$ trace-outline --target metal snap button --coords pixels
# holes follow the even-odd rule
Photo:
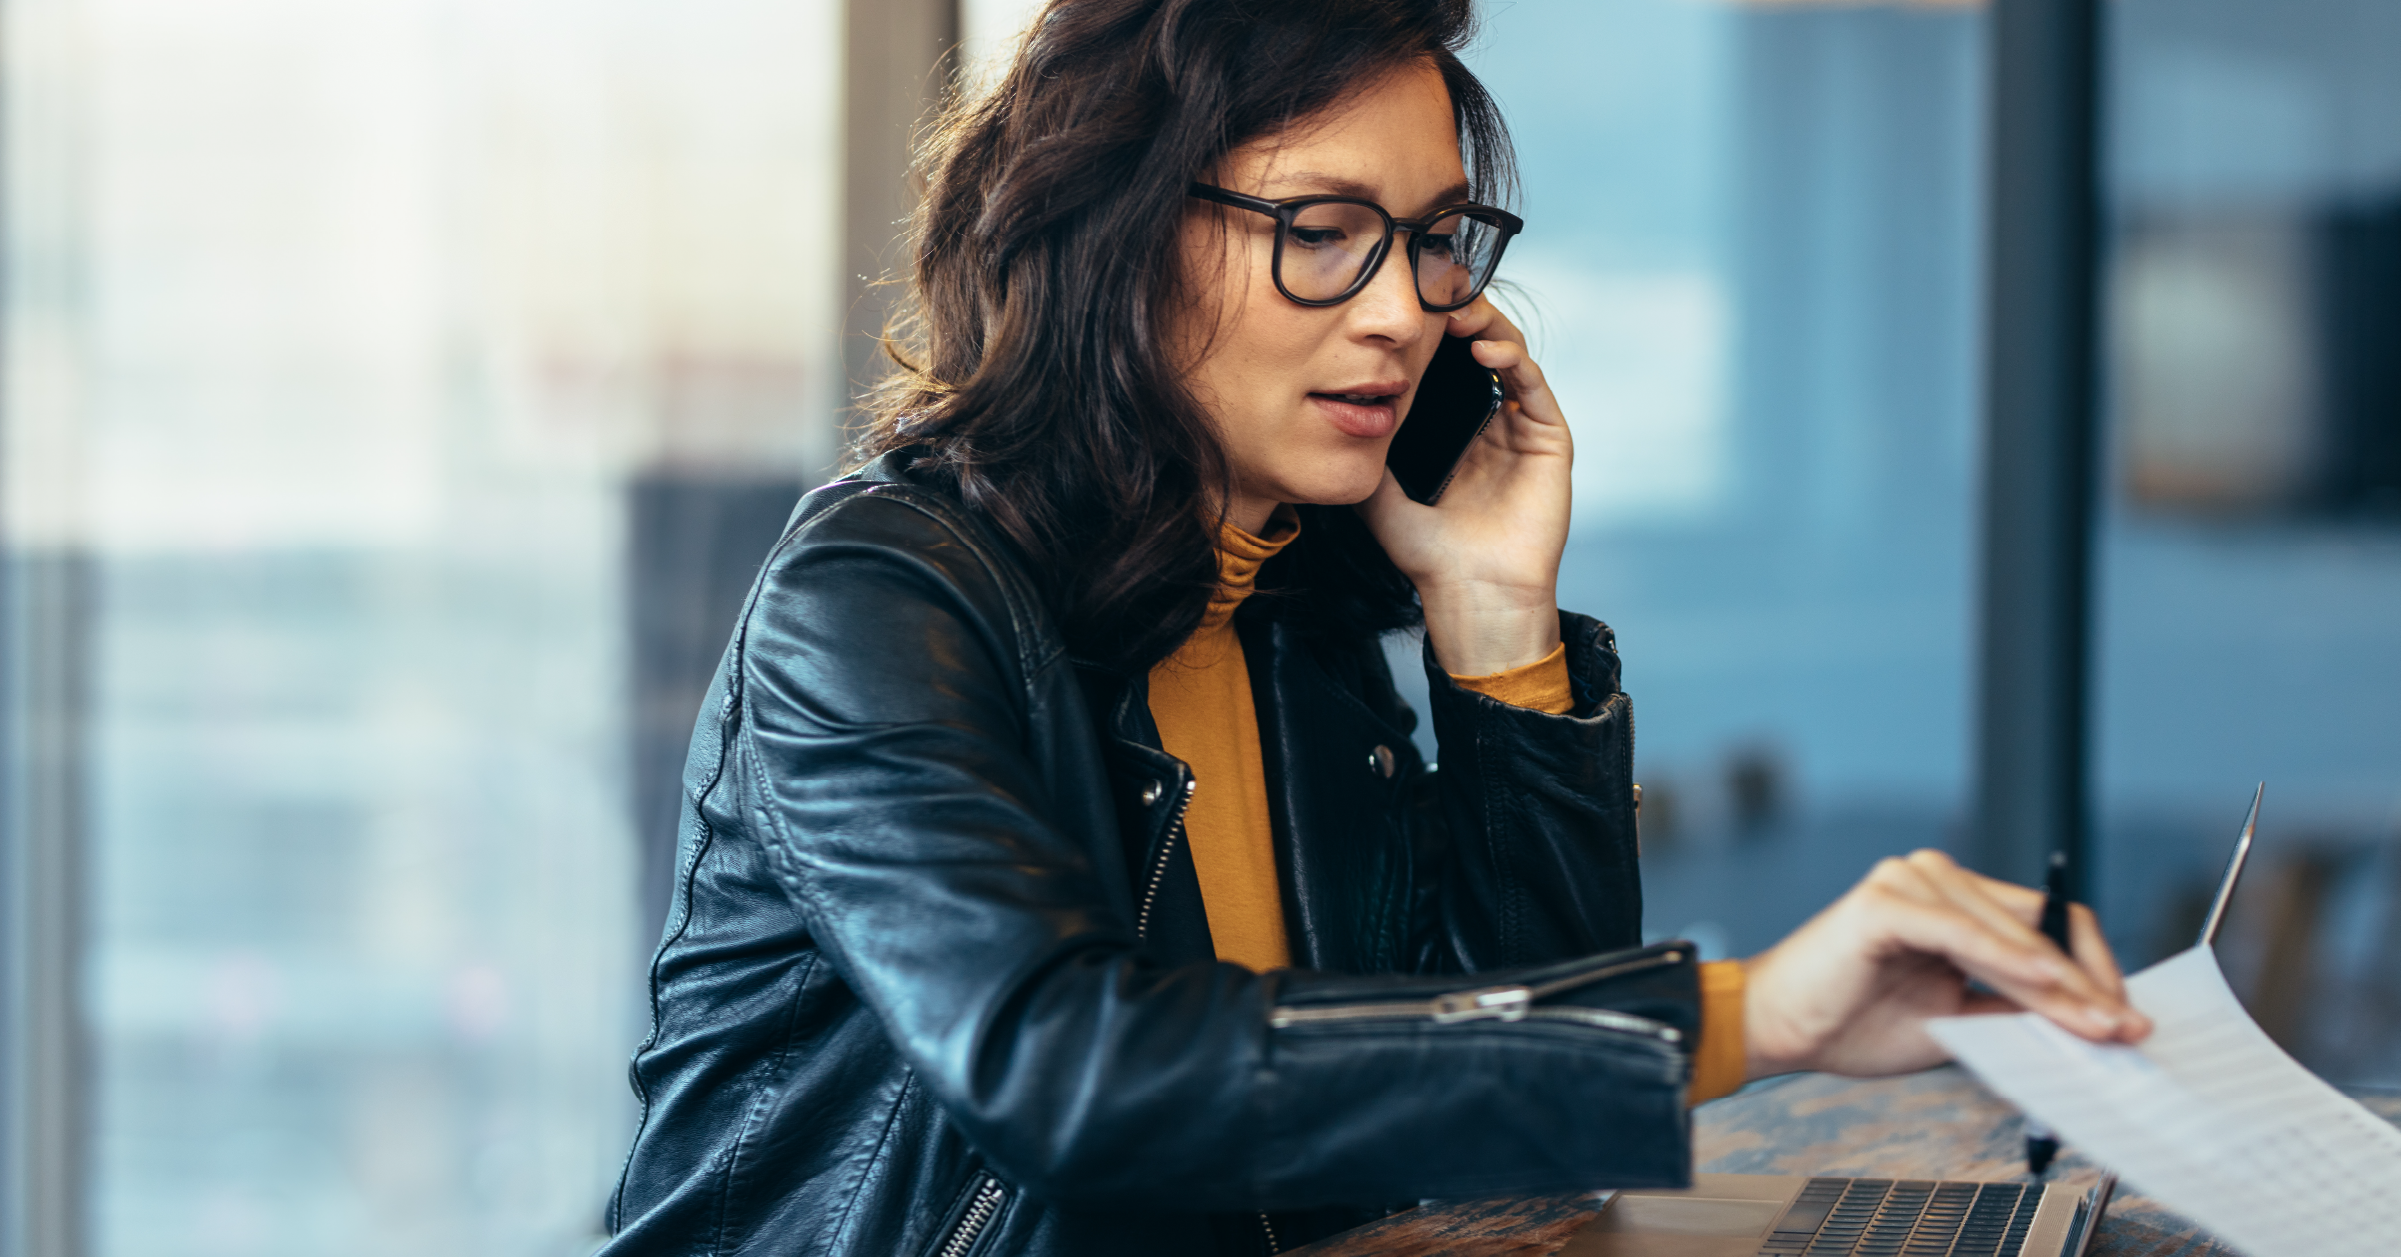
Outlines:
[[[1145,784],[1139,795],[1140,803],[1146,807],[1155,804],[1161,797],[1164,791],[1163,785],[1159,782],[1154,780]]]
[[[1378,744],[1373,749],[1369,759],[1370,770],[1388,779],[1394,776],[1397,769],[1397,758],[1389,746]]]

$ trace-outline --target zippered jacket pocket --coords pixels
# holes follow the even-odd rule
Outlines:
[[[1439,977],[1341,976],[1296,971],[1277,973],[1261,1028],[1261,1146],[1281,1150],[1259,1173],[1268,1181],[1308,1175],[1327,1198],[1380,1199],[1369,1191],[1463,1198],[1640,1185],[1686,1186],[1691,1170],[1690,1119],[1685,1101],[1700,1024],[1698,965],[1690,943],[1672,942],[1542,966]]]
[[[1692,946],[1680,941],[1529,970],[1447,979],[1348,979],[1305,983],[1283,990],[1267,1016],[1270,1029],[1369,1027],[1381,1023],[1439,1026],[1478,1022],[1567,1024],[1614,1032],[1689,1051],[1698,1029]]]

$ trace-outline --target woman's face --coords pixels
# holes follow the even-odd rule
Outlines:
[[[1451,316],[1424,310],[1416,294],[1403,243],[1399,238],[1368,287],[1338,306],[1302,307],[1281,295],[1270,274],[1276,223],[1260,213],[1191,200],[1181,229],[1184,260],[1196,310],[1178,336],[1187,353],[1186,382],[1215,420],[1235,478],[1230,520],[1256,531],[1278,503],[1350,504],[1366,499],[1380,484],[1387,447]],[[1404,220],[1466,199],[1468,189],[1449,96],[1436,67],[1425,61],[1382,77],[1336,107],[1279,135],[1237,148],[1206,181],[1267,200],[1326,193],[1367,198]]]

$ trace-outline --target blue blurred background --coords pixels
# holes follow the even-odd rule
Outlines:
[[[5,349],[0,381],[0,520],[6,539],[11,842],[65,834],[71,1038],[66,1252],[128,1256],[586,1252],[634,1115],[622,1065],[645,1026],[640,970],[657,932],[675,765],[734,602],[797,491],[829,468],[862,290],[839,248],[862,143],[843,53],[862,5],[822,0],[4,0]],[[1517,130],[1529,227],[1504,274],[1580,437],[1577,508],[1562,601],[1618,628],[1639,713],[1649,927],[1733,956],[1768,945],[1890,852],[1964,844],[1973,731],[1986,13],[1970,3],[1491,0],[1475,61]],[[2255,781],[2269,781],[2264,850],[2232,922],[2227,964],[2264,1025],[2316,1069],[2346,1083],[2401,1082],[2401,50],[2401,10],[2384,0],[2115,0],[2109,7],[2108,453],[2099,568],[2096,896],[2117,947],[2138,964],[2184,946]],[[968,0],[953,17],[971,80],[1030,16],[1030,0]]]
[[[1510,262],[1542,354],[1580,426],[1578,523],[1561,597],[1618,627],[1640,719],[1649,925],[1736,955],[1769,945],[1884,855],[1924,844],[1963,850],[1971,758],[1980,381],[1985,11],[1969,4],[1720,5],[1657,0],[1546,4],[1496,4],[1478,66],[1507,105],[1525,157],[1527,237]],[[2401,868],[2390,855],[2401,823],[2401,207],[2401,9],[2371,0],[2120,0],[2107,6],[2106,464],[2098,559],[2095,715],[2098,906],[2120,952],[2140,964],[2187,946],[2257,780],[2267,780],[2266,858],[2244,885],[2226,963],[2265,1025],[2312,1064],[2350,1082],[2401,1081]]]

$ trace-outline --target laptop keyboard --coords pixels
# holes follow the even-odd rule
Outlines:
[[[1851,1178],[1811,1178],[1758,1249],[1759,1257],[2018,1257],[2043,1193],[2039,1185],[1948,1181]]]

